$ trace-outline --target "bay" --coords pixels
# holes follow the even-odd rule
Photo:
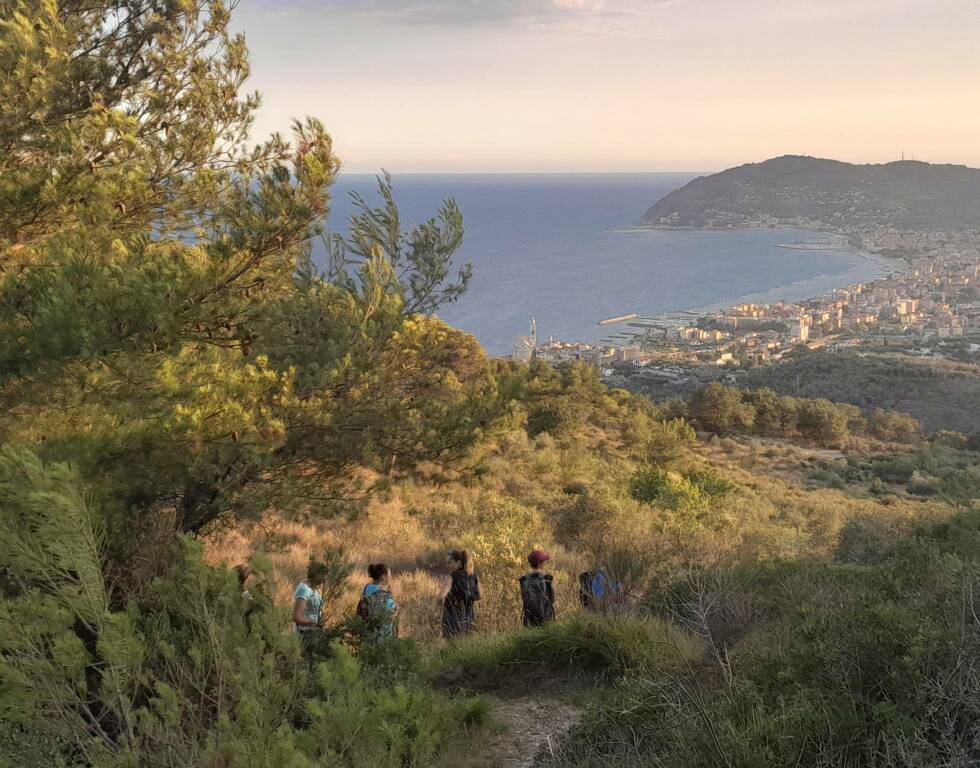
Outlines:
[[[554,337],[572,341],[596,341],[615,330],[595,325],[601,319],[632,313],[651,315],[694,308],[725,306],[743,300],[802,300],[842,285],[870,280],[886,272],[880,263],[848,250],[791,250],[777,245],[815,239],[813,233],[790,230],[666,231],[635,227],[648,206],[693,178],[694,174],[659,173],[616,174],[406,174],[393,177],[396,198],[405,223],[424,221],[435,213],[442,198],[453,197],[463,212],[466,235],[456,261],[473,263],[474,275],[469,291],[457,302],[439,311],[445,321],[475,335],[491,354],[507,354],[534,315],[540,338]],[[349,196],[353,190],[374,201],[375,177],[343,173],[335,186],[329,227],[341,233],[352,206]]]

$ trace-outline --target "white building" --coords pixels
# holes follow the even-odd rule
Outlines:
[[[529,330],[528,335],[519,337],[513,347],[512,356],[514,360],[522,362],[529,362],[534,359],[537,347],[537,341],[536,322],[534,317],[530,317]]]
[[[791,335],[794,340],[801,343],[806,342],[809,338],[811,319],[810,315],[803,315],[798,318],[792,320],[787,323],[788,328]]]

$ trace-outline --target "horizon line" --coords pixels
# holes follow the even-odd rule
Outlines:
[[[388,171],[392,176],[409,174],[414,175],[561,175],[635,175],[656,173],[661,174],[703,174],[717,173],[717,170],[647,170],[642,170],[410,170]],[[354,170],[348,170],[341,168],[340,175],[378,175],[385,172],[385,168],[381,167],[376,171]]]

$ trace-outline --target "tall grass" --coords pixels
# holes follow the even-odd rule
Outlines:
[[[263,589],[277,602],[287,606],[310,558],[332,548],[342,548],[354,569],[343,594],[326,607],[329,619],[339,621],[353,612],[370,562],[386,562],[392,570],[392,589],[401,607],[401,632],[426,644],[440,638],[440,591],[445,577],[445,549],[465,546],[473,551],[485,598],[476,606],[479,631],[504,633],[520,626],[518,578],[525,570],[525,553],[537,546],[550,550],[561,616],[577,611],[577,573],[603,564],[637,596],[652,584],[690,566],[715,566],[748,559],[832,557],[851,520],[879,518],[883,513],[915,521],[947,506],[936,500],[858,498],[838,489],[803,490],[799,484],[807,458],[797,447],[759,452],[751,468],[709,443],[699,443],[680,463],[680,469],[692,476],[709,476],[724,484],[726,494],[715,497],[694,515],[684,509],[672,509],[655,499],[645,503],[630,496],[630,481],[642,466],[601,433],[586,431],[573,439],[556,440],[545,433],[532,440],[515,431],[482,448],[485,471],[480,478],[437,485],[420,478],[398,480],[388,491],[369,500],[354,517],[318,518],[312,509],[306,521],[288,521],[271,514],[261,522],[213,532],[205,543],[210,562],[243,563],[259,553],[264,554]]]
[[[502,680],[519,679],[522,674],[540,671],[559,673],[606,673],[615,675],[646,670],[673,668],[700,657],[704,649],[697,639],[683,630],[659,619],[622,616],[611,617],[580,613],[565,619],[515,633],[473,636],[448,646],[439,656],[438,667],[455,678],[498,676]]]

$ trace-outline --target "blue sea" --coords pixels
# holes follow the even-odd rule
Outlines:
[[[813,233],[784,230],[766,230],[670,232],[636,228],[645,210],[663,196],[692,179],[693,174],[635,173],[631,174],[442,174],[394,175],[395,196],[405,223],[420,222],[435,214],[442,198],[454,197],[464,216],[465,238],[456,260],[473,263],[474,275],[467,294],[439,312],[446,321],[475,335],[491,354],[508,354],[516,338],[526,330],[530,316],[536,317],[539,338],[553,337],[573,341],[596,341],[623,326],[597,327],[600,319],[632,313],[652,315],[695,308],[718,307],[744,300],[801,300],[839,286],[871,279],[884,273],[882,265],[850,251],[802,251],[775,247],[782,244],[816,239]],[[345,174],[336,182],[329,226],[340,233],[351,209],[349,194],[355,190],[372,201],[376,187],[374,176]]]

